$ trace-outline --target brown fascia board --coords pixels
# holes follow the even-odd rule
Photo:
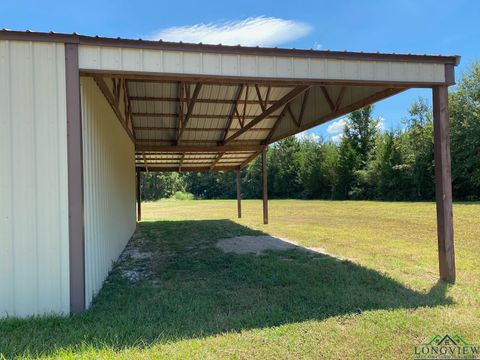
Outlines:
[[[221,45],[197,44],[147,40],[140,39],[136,40],[132,39],[112,38],[94,36],[96,37],[75,34],[47,33],[40,32],[22,31],[0,30],[0,40],[36,41],[70,43],[77,43],[81,45],[135,48],[158,50],[222,53],[229,54],[272,56],[289,56],[319,58],[331,59],[350,60],[389,61],[411,62],[434,63],[458,65],[460,61],[460,56],[456,55],[433,55],[397,54],[320,50],[295,49],[252,47]]]

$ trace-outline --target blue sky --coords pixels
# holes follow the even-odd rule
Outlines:
[[[261,45],[275,45],[280,47],[313,48],[337,50],[432,54],[453,54],[462,56],[462,62],[456,70],[458,78],[473,60],[480,59],[480,0],[426,0],[302,1],[186,1],[116,1],[106,2],[85,0],[76,2],[45,1],[1,1],[0,6],[0,28],[20,30],[49,31],[132,38],[164,37],[173,40],[184,37],[195,40],[193,33],[213,41],[222,39],[223,44],[232,41],[249,45],[253,38]],[[384,118],[384,128],[393,129],[401,127],[401,119],[406,116],[409,104],[421,95],[430,100],[430,90],[411,90],[377,104],[375,110],[375,116]],[[329,137],[328,126],[336,128],[330,123],[309,131]],[[252,36],[251,26],[262,26],[261,35]]]

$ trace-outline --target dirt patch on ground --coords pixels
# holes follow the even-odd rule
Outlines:
[[[298,246],[290,242],[270,236],[240,236],[232,238],[222,239],[217,242],[216,246],[226,253],[248,254],[253,253],[259,255],[268,250],[278,250],[276,251],[289,250],[298,248]]]
[[[137,233],[135,233],[120,256],[120,267],[122,276],[131,282],[138,282],[142,280],[150,278],[152,275],[152,271],[150,271],[150,264],[154,254],[151,252],[141,250],[140,245],[144,238]]]
[[[266,236],[241,236],[217,240],[216,247],[221,249],[224,253],[249,254],[253,254],[260,255],[269,250],[280,251],[295,249],[306,251],[313,253],[325,255],[336,258],[340,261],[344,259],[331,254],[330,254],[323,248],[318,247],[312,248],[303,247],[289,240],[264,235]]]

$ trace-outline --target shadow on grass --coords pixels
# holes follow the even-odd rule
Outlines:
[[[243,235],[265,235],[228,220],[209,220],[205,221],[167,221],[145,222],[140,224],[131,246],[150,255],[144,258],[125,257],[116,264],[90,310],[84,314],[67,318],[51,317],[21,320],[12,319],[0,322],[0,352],[7,357],[29,354],[33,356],[54,354],[59,351],[81,351],[87,349],[147,347],[153,344],[188,338],[203,337],[224,332],[267,327],[309,320],[321,320],[334,316],[354,314],[369,310],[426,307],[449,304],[451,300],[445,296],[446,285],[438,283],[427,293],[414,292],[382,274],[355,264],[328,256],[300,250],[271,251],[262,256],[226,254],[215,248],[217,239]],[[132,283],[121,274],[127,269],[139,271],[148,275],[146,279]]]

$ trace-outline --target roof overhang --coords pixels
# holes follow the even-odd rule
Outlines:
[[[391,54],[285,49],[178,43],[93,37],[70,34],[0,31],[0,41],[28,41],[74,43],[78,45],[80,74],[86,78],[94,79],[135,145],[138,170],[185,171],[198,171],[239,169],[247,164],[266,146],[278,140],[303,131],[410,88],[430,87],[454,84],[454,67],[460,61],[458,56]]]

